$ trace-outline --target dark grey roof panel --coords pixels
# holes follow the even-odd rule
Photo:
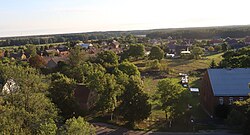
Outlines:
[[[208,69],[209,78],[211,83],[214,95],[215,96],[247,96],[250,91],[249,85],[250,81],[250,68],[236,68],[234,69]]]

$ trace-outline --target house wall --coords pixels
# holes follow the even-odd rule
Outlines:
[[[201,103],[203,106],[207,111],[210,115],[213,114],[215,104],[218,104],[215,102],[217,102],[215,97],[212,95],[214,95],[213,93],[211,84],[209,78],[207,70],[203,77],[202,82],[202,84],[200,90],[200,97]]]

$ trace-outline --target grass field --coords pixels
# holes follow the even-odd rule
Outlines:
[[[211,61],[214,59],[216,63],[219,63],[222,59],[222,54],[224,53],[220,53],[204,57],[202,59],[198,60],[175,59],[167,59],[161,60],[161,63],[166,64],[168,68],[172,71],[170,76],[178,81],[181,78],[177,76],[180,73],[191,73],[191,75],[189,75],[189,86],[192,87],[199,87],[200,85],[202,75],[200,72],[196,73],[197,71],[201,70],[201,72],[205,72],[205,69],[209,68]],[[149,94],[150,98],[151,97],[150,101],[153,106],[152,109],[152,113],[148,120],[145,121],[138,124],[138,128],[145,129],[156,130],[165,131],[166,129],[162,128],[162,124],[164,128],[165,115],[164,111],[160,110],[157,106],[158,102],[153,99],[156,91],[157,89],[157,83],[161,80],[153,75],[147,74],[143,80],[144,86],[144,91]],[[195,118],[198,119],[207,119],[208,117],[205,112],[201,108],[198,95],[192,95],[192,96],[187,103],[190,103],[193,107],[192,113],[193,113]],[[137,65],[139,69],[143,71],[145,69],[146,61],[140,60],[141,61],[136,61],[133,63]],[[177,128],[182,128],[180,127],[175,127],[179,130],[181,130]]]

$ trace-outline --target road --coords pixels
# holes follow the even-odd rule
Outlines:
[[[139,131],[129,130],[125,128],[121,127],[119,127],[103,123],[92,123],[96,128],[96,134],[99,135],[241,135],[236,133],[231,133],[230,131],[226,130],[217,130],[209,131],[191,132],[161,132],[143,131]]]

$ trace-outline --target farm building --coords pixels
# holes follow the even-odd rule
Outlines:
[[[236,68],[234,69],[208,69],[204,75],[204,76],[202,80],[202,85],[200,90],[201,102],[203,106],[206,110],[211,116],[214,114],[214,110],[217,105],[230,105],[235,101],[239,100],[243,100],[249,97],[250,89],[249,82],[250,84],[250,68]]]

